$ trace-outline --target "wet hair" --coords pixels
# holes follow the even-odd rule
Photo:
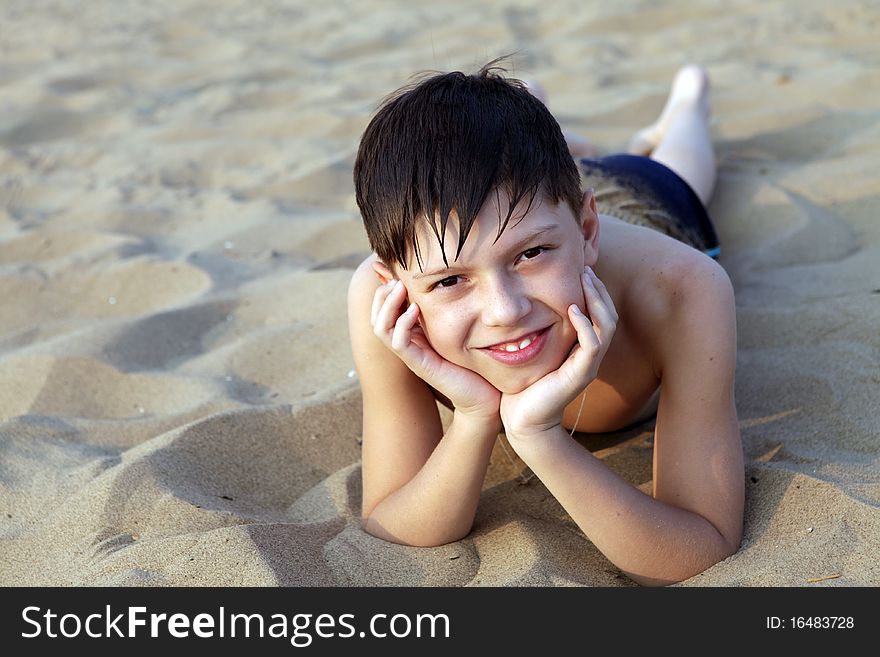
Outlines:
[[[582,195],[579,173],[559,126],[545,105],[532,95],[522,81],[504,76],[507,70],[497,65],[501,57],[483,66],[477,73],[439,72],[406,85],[386,97],[362,136],[354,167],[356,198],[373,252],[388,266],[399,265],[406,271],[408,250],[415,255],[420,271],[423,267],[417,237],[419,222],[425,220],[438,240],[445,265],[449,266],[445,247],[446,227],[453,209],[459,220],[459,237],[455,255],[457,260],[474,220],[491,192],[505,192],[509,200],[506,217],[499,216],[497,242],[520,202],[527,199],[526,214],[531,208],[538,194],[555,204],[565,200],[578,220]]]

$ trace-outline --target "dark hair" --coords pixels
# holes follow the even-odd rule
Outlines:
[[[477,73],[469,75],[459,72],[440,73],[402,87],[386,98],[363,134],[354,167],[356,198],[373,251],[390,267],[395,262],[407,270],[407,246],[411,246],[421,270],[422,263],[416,233],[418,220],[426,220],[440,243],[444,264],[448,265],[445,249],[446,228],[451,210],[455,210],[459,220],[459,238],[455,258],[459,256],[470,229],[489,193],[500,188],[508,194],[510,201],[506,218],[499,217],[498,239],[510,221],[512,213],[522,199],[527,198],[529,211],[538,192],[555,204],[565,200],[578,219],[581,199],[580,177],[559,126],[547,108],[529,92],[522,81],[502,76],[507,70],[495,65],[501,58],[484,65]],[[434,214],[439,214],[439,227]]]

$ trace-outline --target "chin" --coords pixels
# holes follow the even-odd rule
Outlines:
[[[542,374],[525,378],[515,377],[507,377],[502,380],[489,381],[500,393],[507,394],[516,394],[523,391],[543,376]]]
[[[516,386],[504,385],[499,386],[494,386],[503,394],[513,395],[519,393],[526,389],[529,385]]]

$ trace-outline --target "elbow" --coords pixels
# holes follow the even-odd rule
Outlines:
[[[732,556],[738,552],[742,543],[742,533],[740,532],[737,536],[732,539],[727,540],[725,543],[725,548],[722,553],[721,557],[718,561],[722,561]]]
[[[742,545],[743,531],[743,519],[740,515],[739,521],[733,524],[734,526],[727,531],[723,532],[719,531],[721,538],[721,546],[717,558],[709,565],[711,566],[721,562],[737,553]]]
[[[364,532],[380,539],[400,545],[411,547],[432,548],[456,542],[466,537],[470,532],[470,526],[462,532],[451,532],[444,534],[439,534],[435,531],[413,531],[399,530],[393,531],[372,516],[364,516],[361,522],[361,526]]]
[[[671,585],[679,582],[674,580],[670,581],[663,580],[659,580],[628,574],[628,577],[641,586],[646,587],[661,587]]]
[[[734,537],[728,538],[720,535],[722,540],[716,544],[716,548],[705,553],[703,558],[698,560],[696,564],[690,562],[689,567],[683,567],[679,573],[668,577],[654,577],[623,571],[625,575],[638,584],[645,587],[662,587],[680,583],[697,576],[712,567],[737,553],[741,545],[742,534],[741,529]]]
[[[428,548],[441,546],[456,542],[468,536],[472,530],[475,516],[460,514],[450,517],[437,517],[437,514],[408,512],[401,510],[392,498],[393,494],[381,499],[365,499],[361,506],[361,527],[365,533],[380,539],[403,546]]]

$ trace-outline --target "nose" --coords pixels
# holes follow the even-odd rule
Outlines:
[[[531,303],[527,294],[515,277],[499,276],[486,281],[483,293],[480,297],[480,301],[482,308],[482,320],[485,326],[516,326],[531,310]]]

